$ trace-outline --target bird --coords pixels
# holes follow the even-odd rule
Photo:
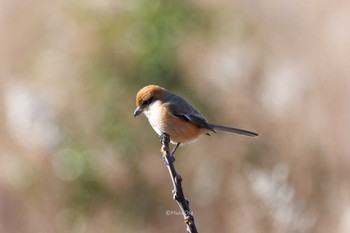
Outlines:
[[[154,131],[160,136],[164,134],[169,135],[171,143],[175,145],[171,153],[172,156],[180,145],[181,144],[187,144],[196,141],[197,138],[202,135],[210,135],[210,133],[216,133],[216,131],[222,131],[239,134],[252,137],[258,137],[257,133],[246,130],[224,126],[212,123],[209,123],[205,117],[189,103],[181,97],[164,88],[157,85],[147,85],[139,90],[136,96],[136,108],[133,114],[135,117],[143,113],[147,118]]]

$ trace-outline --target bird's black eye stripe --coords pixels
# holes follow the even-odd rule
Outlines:
[[[148,99],[147,99],[142,102],[142,106],[144,107],[149,105],[152,101],[152,97]]]

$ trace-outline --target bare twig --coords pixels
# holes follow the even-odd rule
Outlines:
[[[176,171],[174,164],[175,159],[171,153],[169,151],[169,144],[170,140],[169,135],[165,134],[160,135],[160,139],[162,146],[161,150],[163,158],[164,161],[169,171],[172,181],[174,190],[173,191],[173,197],[176,201],[180,208],[183,216],[184,216],[184,220],[187,227],[187,232],[190,233],[197,233],[196,224],[195,226],[194,218],[191,211],[190,212],[189,203],[187,199],[185,198],[182,187],[182,178]]]

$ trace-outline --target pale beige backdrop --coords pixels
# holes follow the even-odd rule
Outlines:
[[[176,214],[178,207],[172,199],[170,178],[160,157],[158,136],[154,133],[144,117],[133,119],[134,101],[136,91],[146,84],[159,84],[182,95],[197,107],[211,121],[258,132],[261,136],[256,139],[222,133],[202,138],[195,143],[179,149],[176,156],[176,167],[184,179],[184,188],[200,232],[267,233],[350,233],[350,26],[350,1],[285,1],[203,0],[181,1],[141,0],[119,1],[104,0],[74,1],[24,1],[2,0],[0,4],[0,232],[21,233],[160,232],[186,232],[182,217]]]

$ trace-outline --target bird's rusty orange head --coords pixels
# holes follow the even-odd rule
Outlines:
[[[167,91],[167,90],[159,86],[155,85],[149,85],[144,87],[140,90],[139,91],[136,96],[136,105],[137,107],[135,111],[134,112],[134,116],[136,116],[142,113],[144,109],[145,108],[155,101],[164,99],[164,96]]]

